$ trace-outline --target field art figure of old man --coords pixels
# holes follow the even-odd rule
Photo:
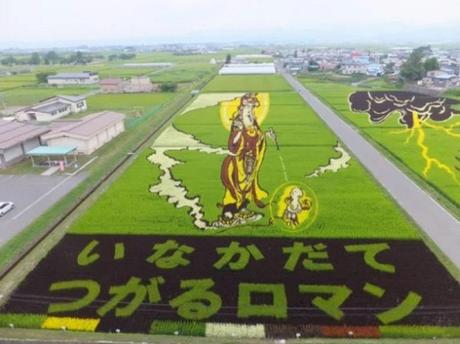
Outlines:
[[[259,126],[266,114],[268,106],[268,100],[262,95],[248,93],[238,99],[239,103],[234,112],[228,116],[229,123],[228,156],[224,159],[221,169],[221,180],[225,189],[223,202],[218,205],[222,207],[222,215],[213,225],[217,227],[229,227],[259,220],[263,216],[248,209],[250,202],[259,208],[266,207],[262,200],[269,195],[260,186],[258,177],[263,161],[266,149],[265,135]]]

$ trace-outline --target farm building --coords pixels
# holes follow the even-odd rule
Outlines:
[[[86,116],[78,120],[63,120],[53,122],[50,126],[51,131],[42,136],[42,140],[49,146],[75,146],[78,153],[87,155],[91,154],[96,150],[117,136],[125,130],[124,123],[125,115],[120,113],[108,111],[104,111]]]
[[[219,72],[220,75],[224,75],[241,74],[245,75],[252,74],[276,74],[276,69],[274,63],[249,63],[245,64],[227,64],[222,67]]]
[[[0,168],[5,168],[25,158],[27,152],[35,148],[41,144],[40,136],[50,131],[47,127],[36,125],[21,123],[17,121],[10,121],[0,120]]]
[[[109,79],[102,79],[99,84],[100,84],[102,92],[105,93],[123,93],[123,80],[120,78],[111,78]]]
[[[99,82],[99,78],[97,73],[89,72],[84,72],[80,73],[59,73],[55,75],[51,75],[47,77],[48,84],[53,85],[70,85],[91,84],[95,84]]]
[[[56,96],[41,101],[37,104],[30,107],[22,108],[15,112],[16,119],[20,121],[26,121],[35,120],[40,122],[43,121],[52,121],[68,115],[72,113],[78,113],[87,110],[87,106],[86,97],[82,96]]]
[[[104,79],[100,81],[100,85],[103,93],[146,93],[154,91],[158,91],[158,87],[152,83],[148,77],[134,77],[129,80],[123,80],[119,78],[108,79]]]
[[[155,86],[152,84],[151,80],[147,77],[134,77],[129,80],[126,81],[124,87],[124,92],[129,93],[151,92],[155,90]]]

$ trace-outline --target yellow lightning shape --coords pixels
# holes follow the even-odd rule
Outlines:
[[[426,119],[421,120],[418,113],[416,112],[412,113],[413,119],[413,127],[404,131],[405,132],[410,131],[410,134],[407,139],[405,143],[409,143],[414,136],[416,136],[416,143],[418,147],[420,147],[422,157],[425,162],[425,166],[423,170],[423,174],[426,179],[429,172],[435,166],[450,175],[456,183],[460,185],[460,182],[454,170],[450,167],[442,162],[438,159],[430,156],[429,148],[425,142],[426,135],[424,126],[437,130],[441,131],[452,137],[456,137],[460,138],[460,133],[454,133],[455,128],[460,127],[460,122],[456,122],[447,128],[441,126],[435,125],[428,123]]]

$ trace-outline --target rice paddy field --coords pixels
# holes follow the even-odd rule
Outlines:
[[[89,92],[95,88],[89,87],[69,87],[59,88],[44,86],[29,86],[25,87],[22,87],[2,92],[3,100],[7,106],[26,106],[31,105],[44,99],[57,95],[80,95]]]
[[[455,115],[444,121],[440,122],[429,119],[418,129],[405,128],[399,121],[400,116],[397,111],[380,123],[372,123],[366,113],[359,113],[351,110],[348,99],[353,92],[371,90],[366,84],[359,88],[344,84],[305,78],[301,80],[304,85],[328,104],[340,115],[356,127],[386,153],[403,166],[421,186],[429,190],[455,213],[460,216],[460,154],[458,146],[460,137],[460,117]],[[380,85],[383,86],[373,90],[392,90],[386,85]]]
[[[89,71],[98,73],[100,78],[128,78],[140,76],[149,77],[153,83],[179,83],[179,90],[188,89],[193,83],[210,77],[217,71],[218,65],[209,63],[211,59],[221,59],[225,56],[221,53],[205,55],[191,55],[177,56],[170,53],[155,53],[139,53],[134,59],[124,60],[108,61],[97,59],[92,63],[85,65],[52,65],[24,66],[24,68],[11,67],[10,69],[3,67],[4,71],[13,71],[18,74],[7,76],[0,76],[0,105],[7,107],[26,106],[55,95],[77,95],[84,94],[98,88],[99,85],[54,87],[37,83],[36,73],[44,73],[75,72]],[[164,67],[141,65],[145,63],[158,63],[173,63],[172,67]],[[97,104],[103,98],[98,98],[91,102]],[[125,63],[139,64],[139,66],[126,66]],[[129,107],[133,104],[128,100],[125,107]],[[135,106],[143,106],[142,101]]]
[[[34,74],[30,73],[25,73],[25,74],[10,76],[4,76],[0,77],[0,91],[17,88],[23,86],[32,85],[36,83],[36,79]]]
[[[274,143],[269,141],[264,163],[268,166],[266,171],[261,171],[261,185],[268,185],[269,194],[285,182],[280,157],[284,160],[287,175],[294,180],[307,182],[323,192],[317,196],[321,199],[321,212],[312,228],[298,235],[304,236],[379,237],[384,231],[386,236],[401,238],[417,237],[414,227],[379,186],[369,176],[357,161],[350,159],[341,173],[327,173],[320,178],[307,178],[315,169],[328,164],[329,159],[341,157],[334,149],[338,140],[294,91],[289,91],[289,86],[280,76],[232,77],[217,77],[205,88],[205,92],[220,90],[227,81],[233,90],[280,90],[270,92],[270,110],[264,125],[276,130],[281,150],[277,151]],[[71,232],[112,233],[169,233],[195,235],[208,235],[208,231],[199,231],[191,226],[187,206],[181,209],[165,206],[164,197],[150,193],[147,186],[159,179],[163,172],[157,164],[146,164],[148,156],[153,153],[149,150],[97,203],[94,207],[71,228]],[[222,157],[217,154],[205,154],[178,146],[165,153],[180,162],[170,172],[190,189],[189,199],[199,196],[204,205],[203,210],[210,222],[218,217],[219,210],[215,205],[223,194],[219,173]],[[200,142],[211,147],[225,148],[229,136],[218,119],[219,104],[189,111],[175,119],[173,127],[178,131],[190,134]],[[244,230],[237,228],[227,230],[225,234],[285,236],[291,234],[272,225],[262,230],[249,226]],[[109,209],[116,209],[117,219],[110,227],[105,221],[113,221],[101,215]],[[361,221],[361,215],[367,209],[374,209],[375,215],[368,224]],[[145,201],[141,205],[132,202],[132,198]],[[264,209],[266,218],[270,209]],[[139,184],[139,178],[144,178],[144,182]],[[170,225],[172,218],[176,225]],[[113,197],[122,193],[127,195]]]
[[[280,76],[216,76],[205,88],[162,132],[69,228],[64,237],[3,302],[0,312],[0,324],[12,324],[16,327],[72,330],[76,331],[169,334],[190,336],[272,338],[334,337],[361,338],[459,336],[460,317],[453,307],[460,296],[459,284],[427,246],[418,229],[317,116]]]
[[[122,61],[108,62],[97,62],[81,66],[82,65],[67,65],[39,66],[34,69],[34,72],[38,72],[55,73],[56,71],[63,72],[75,72],[88,71],[98,73],[101,79],[108,78],[122,78],[147,75],[160,70],[162,68],[151,66],[153,67],[126,67]]]

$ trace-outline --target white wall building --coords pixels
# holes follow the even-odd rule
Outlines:
[[[47,77],[48,84],[53,85],[70,85],[91,84],[95,84],[99,82],[99,77],[97,73],[87,72],[80,73],[59,73],[55,75],[51,75]]]
[[[370,64],[367,68],[367,72],[365,73],[369,76],[375,76],[373,77],[381,76],[385,73],[384,68],[381,64]]]
[[[340,69],[341,73],[345,75],[358,74],[367,74],[368,69],[368,65],[359,63],[345,63],[347,64],[342,64]]]
[[[50,127],[52,131],[42,136],[42,140],[49,146],[73,146],[77,147],[77,152],[86,155],[92,154],[96,150],[120,134],[125,131],[124,123],[125,115],[120,113],[108,111],[104,111],[86,116],[79,120],[65,120],[53,122]]]
[[[25,158],[27,152],[32,149],[38,147],[41,143],[40,136],[48,132],[48,128],[44,126],[34,125],[22,123],[15,121],[10,121],[0,120],[0,168],[5,168]]]
[[[235,64],[227,64],[222,67],[219,72],[220,75],[236,75],[241,74],[239,75],[258,74],[276,74],[276,69],[274,63],[257,63]]]
[[[86,96],[56,96],[44,100],[30,107],[22,108],[15,112],[15,118],[20,121],[26,121],[35,120],[40,122],[51,121],[61,118],[70,114],[82,112],[87,110]]]

